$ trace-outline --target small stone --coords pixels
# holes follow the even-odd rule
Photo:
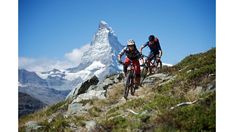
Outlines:
[[[26,126],[26,132],[31,132],[32,130],[36,130],[42,126],[39,126],[37,122],[35,121],[30,121],[25,124]]]
[[[95,131],[96,125],[97,125],[95,121],[91,120],[92,121],[87,121],[85,122],[86,126],[85,127],[87,128],[88,132],[90,132]]]

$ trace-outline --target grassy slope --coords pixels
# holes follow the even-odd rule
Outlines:
[[[206,88],[211,84],[215,84],[216,69],[215,60],[216,60],[215,55],[216,50],[214,48],[206,52],[188,56],[175,66],[168,68],[164,68],[160,71],[174,77],[172,81],[162,84],[156,81],[154,85],[150,86],[144,86],[137,91],[138,96],[133,98],[128,101],[121,100],[123,91],[123,85],[120,83],[113,86],[113,88],[109,89],[107,93],[107,100],[88,100],[81,102],[85,104],[89,103],[94,106],[88,110],[88,113],[81,116],[69,116],[68,118],[64,118],[61,113],[67,110],[68,102],[62,102],[33,114],[23,117],[19,121],[19,127],[22,132],[25,129],[24,124],[31,120],[35,120],[45,127],[41,128],[43,130],[58,130],[62,129],[69,132],[72,129],[68,125],[72,123],[81,128],[85,126],[85,121],[94,120],[99,124],[100,131],[106,130],[115,131],[127,130],[131,131],[136,130],[170,131],[180,130],[181,131],[198,131],[202,130],[215,131],[215,109],[216,105],[215,92]],[[182,102],[189,102],[197,100],[195,104],[175,108],[172,110],[170,108]],[[52,122],[48,123],[47,117],[52,115],[54,113],[58,113],[54,120]],[[202,86],[202,92],[197,92],[197,87]],[[137,113],[139,114],[133,114],[129,109]]]

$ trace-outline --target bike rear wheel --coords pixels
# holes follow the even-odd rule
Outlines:
[[[162,69],[162,61],[160,59],[157,63],[156,61],[156,66],[155,73],[158,73],[159,70]]]
[[[151,71],[152,73],[156,73],[157,71],[158,70],[156,65],[152,66],[151,67]]]

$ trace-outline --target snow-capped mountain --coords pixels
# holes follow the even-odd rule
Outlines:
[[[54,69],[50,71],[46,72],[37,72],[38,75],[42,78],[47,80],[47,82],[53,80],[50,84],[54,81],[60,80],[60,82],[66,80],[62,85],[66,90],[65,86],[66,87],[70,87],[66,89],[70,89],[71,89],[75,87],[80,83],[88,79],[94,75],[96,75],[101,81],[107,75],[119,72],[120,71],[118,62],[117,61],[117,56],[123,47],[118,40],[117,36],[116,35],[110,26],[104,21],[100,21],[98,28],[98,29],[91,42],[89,48],[86,52],[84,52],[81,58],[81,63],[76,67],[74,67],[62,70]],[[57,89],[58,91],[58,87],[56,85]],[[69,83],[65,82],[68,81]],[[51,84],[50,87],[52,87]],[[62,89],[64,88],[59,88]]]
[[[71,73],[76,73],[82,71],[86,71],[84,76],[88,76],[90,77],[94,75],[98,76],[100,78],[98,79],[103,79],[106,75],[118,72],[119,70],[117,60],[117,56],[120,51],[123,47],[118,40],[118,39],[112,28],[108,26],[108,25],[105,21],[101,21],[98,27],[98,30],[94,36],[89,49],[83,55],[81,59],[81,63],[78,67],[67,69]],[[101,66],[98,69],[93,67],[97,65]],[[96,69],[96,71],[92,71],[92,68]],[[84,78],[87,79],[87,77]],[[89,67],[88,69],[86,68]]]

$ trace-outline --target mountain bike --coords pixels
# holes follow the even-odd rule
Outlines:
[[[159,72],[157,71],[162,68],[162,62],[159,58],[158,62],[157,59],[158,56],[155,56],[149,63],[148,60],[148,56],[142,55],[143,57],[143,62],[141,66],[142,67],[143,67],[141,71],[142,78],[141,85],[142,83],[148,74],[149,71],[149,74],[155,73]]]
[[[124,93],[124,97],[127,101],[128,93],[129,95],[129,90],[131,91],[131,95],[134,95],[135,91],[135,72],[134,67],[132,61],[130,61],[130,63],[127,68],[126,78],[125,85]],[[122,63],[123,65],[125,64],[123,63]]]

